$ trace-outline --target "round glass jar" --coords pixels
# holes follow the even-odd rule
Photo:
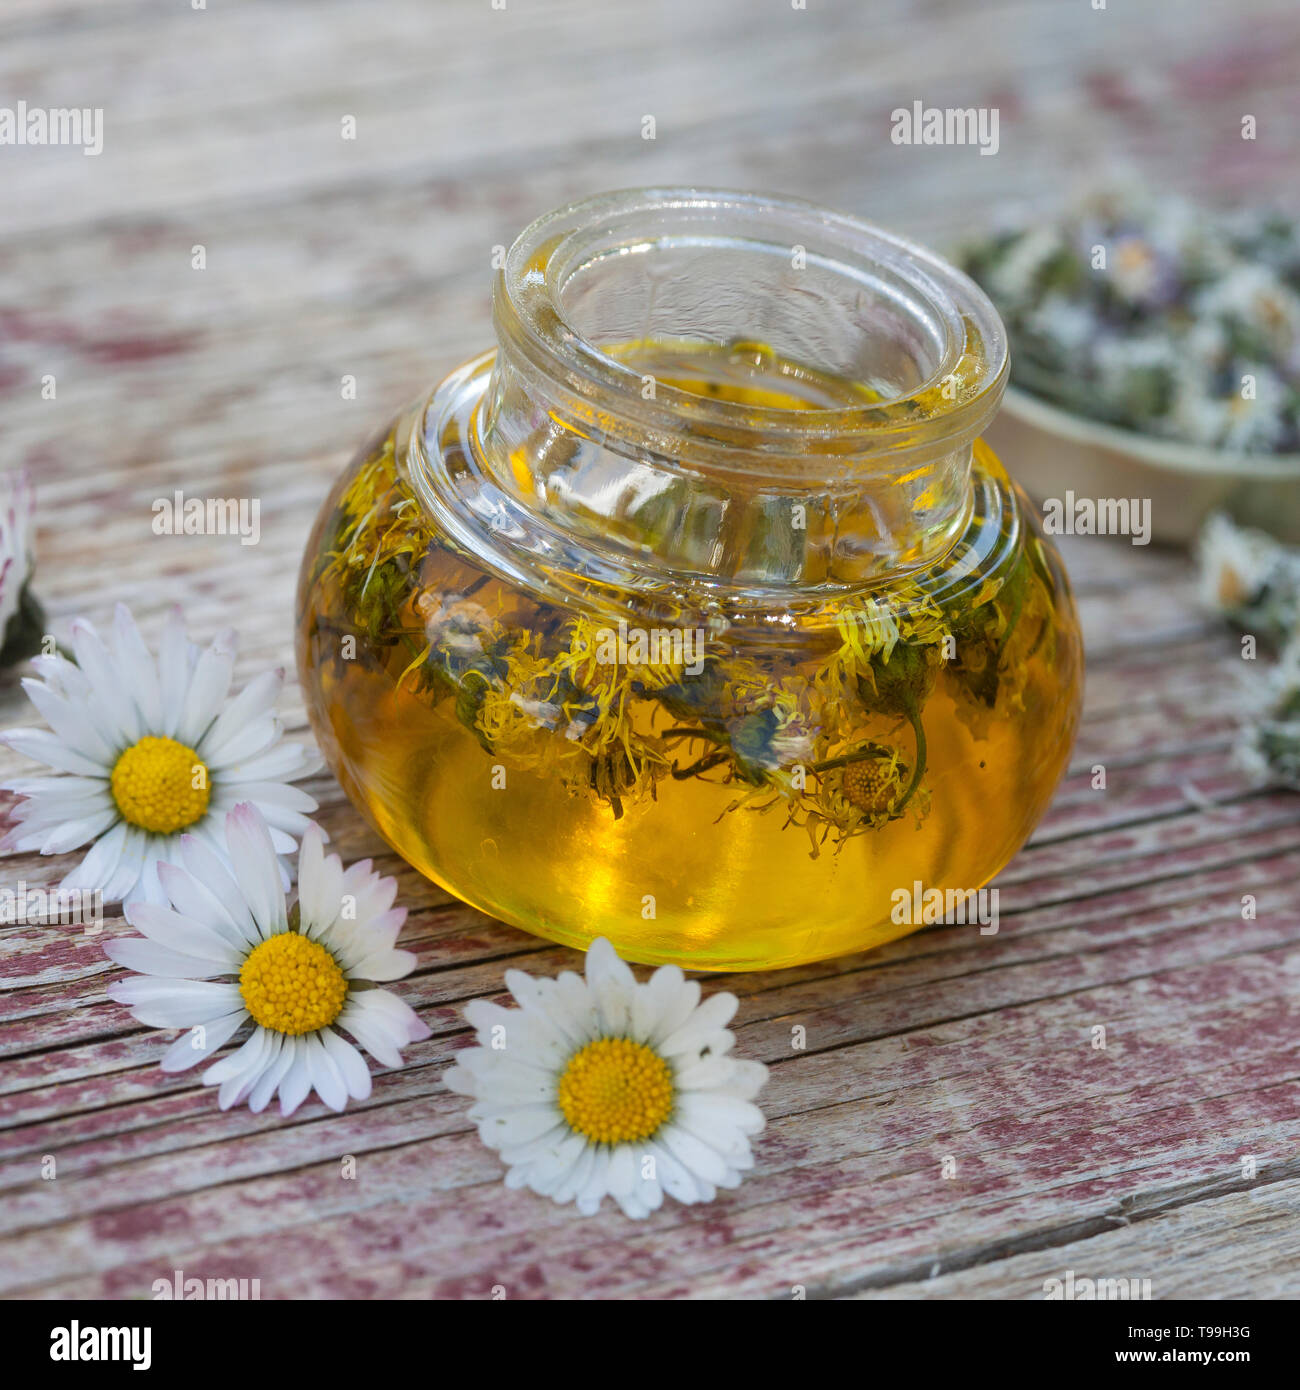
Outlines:
[[[1083,653],[1063,566],[980,433],[997,408],[1008,372],[1004,327],[973,282],[926,250],[859,221],[796,201],[725,192],[669,189],[621,192],[570,205],[532,223],[509,250],[493,293],[498,349],[462,366],[361,450],[327,498],[306,548],[299,586],[298,661],[312,726],[343,787],[384,838],[417,869],[469,903],[516,926],[579,948],[606,934],[626,959],[704,969],[770,969],[871,948],[935,919],[924,907],[977,889],[1009,861],[1044,811],[1068,758],[1080,706]]]

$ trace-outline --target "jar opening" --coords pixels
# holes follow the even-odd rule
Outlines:
[[[599,402],[602,427],[634,436],[640,430],[724,441],[747,452],[864,452],[973,439],[996,409],[1006,376],[1006,343],[1000,322],[988,299],[964,275],[919,247],[865,223],[794,200],[709,191],[651,189],[606,195],[561,208],[524,230],[508,254],[493,300],[503,347],[525,356],[559,396]]]
[[[643,572],[655,582],[756,596],[777,590],[857,587],[936,563],[961,537],[973,512],[972,449],[1003,393],[1007,366],[1005,336],[994,307],[969,279],[924,249],[849,217],[793,200],[711,191],[649,189],[606,195],[560,209],[527,227],[510,249],[493,291],[498,352],[436,392],[426,420],[427,455],[456,478],[449,487],[504,547],[586,575]]]

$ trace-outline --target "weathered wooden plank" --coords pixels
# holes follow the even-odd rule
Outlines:
[[[1079,1279],[1127,1279],[1151,1299],[1199,1298],[1243,1300],[1295,1298],[1300,1291],[1300,1182],[1293,1179],[1266,1183],[1248,1191],[1196,1200],[1136,1221],[1130,1216],[1112,1229],[1045,1250],[989,1260],[970,1269],[951,1273],[937,1260],[928,1276],[844,1296],[859,1299],[999,1298],[1042,1299],[1050,1292],[1049,1279],[1064,1281],[1068,1269]]]
[[[908,1135],[907,1107],[874,1106],[844,1116],[881,1143],[880,1150],[846,1157],[843,1127],[803,1120],[773,1124],[762,1141],[767,1174],[762,1197],[744,1186],[711,1211],[672,1211],[633,1233],[611,1212],[586,1221],[552,1207],[535,1212],[526,1230],[508,1219],[511,1208],[530,1200],[483,1181],[483,1151],[465,1135],[387,1149],[361,1161],[364,1190],[341,1179],[338,1159],[292,1174],[199,1193],[190,1200],[135,1207],[14,1240],[30,1284],[49,1279],[59,1270],[103,1269],[117,1252],[136,1255],[136,1269],[115,1271],[104,1287],[121,1295],[146,1271],[172,1259],[192,1273],[261,1269],[268,1296],[314,1289],[330,1293],[482,1296],[493,1283],[535,1263],[545,1271],[538,1292],[569,1290],[583,1296],[732,1294],[774,1296],[794,1282],[827,1286],[906,1259],[942,1254],[947,1244],[1051,1228],[1065,1206],[1077,1221],[1103,1219],[1133,1193],[1198,1178],[1226,1190],[1239,1184],[1239,1167],[1217,1137],[1226,1129],[1253,1152],[1287,1155],[1266,1166],[1273,1176],[1295,1176],[1296,1087],[1281,1085],[1132,1113],[1124,1098],[1116,1099],[1114,1123],[1063,1131],[1068,1151],[1014,1119],[973,1128],[972,1134]],[[385,1250],[400,1249],[404,1261],[396,1281],[377,1282],[363,1265],[371,1246],[365,1232]],[[344,1243],[358,1257],[344,1269],[324,1258],[331,1241]],[[940,1178],[940,1160],[957,1148],[959,1178]],[[278,1251],[294,1253],[282,1266],[264,1258],[271,1230]],[[227,1242],[217,1250],[200,1248],[220,1231]],[[446,1191],[455,1182],[455,1202],[429,1197]],[[361,1203],[360,1215],[331,1220]],[[454,1274],[440,1266],[454,1254]]]
[[[1048,1000],[1047,1016],[1059,1019],[1054,1028],[1041,1018],[1037,1024],[1043,1044],[1061,1046],[1062,1019],[1071,1017],[1084,1064],[1090,1063],[1088,1030],[1100,1023],[1120,1034],[1157,1027],[1163,1008],[1183,1009],[1188,999],[1221,1002],[1208,1024],[1220,1035],[1241,1033],[1220,1021],[1224,999],[1239,996],[1245,984],[1263,985],[1264,973],[1290,978],[1300,972],[1300,952],[1286,948],[1259,950],[1272,934],[1265,928],[1255,936],[1234,934],[1226,949],[1214,950],[1216,932],[1181,933],[1176,954],[1159,935],[1107,951],[1106,957],[1124,963],[1122,975],[1106,969],[1106,962],[1065,951],[1047,961],[996,969],[991,962],[979,972],[934,985],[933,962],[904,962],[894,969],[808,982],[782,990],[778,999],[747,1001],[741,1035],[748,1051],[775,1062],[791,1056],[792,1027],[802,1025],[810,1054],[834,1051],[833,1084],[847,1097],[861,1074],[847,1068],[842,1049],[869,1039],[955,1019],[984,1017],[995,1032],[1014,1026],[1021,1016]],[[89,1200],[114,1205],[125,1198],[122,1178],[108,1187],[34,1183],[28,1200],[45,1207],[68,1200]],[[283,1137],[291,1127],[248,1118],[248,1123],[269,1131],[266,1142],[274,1147],[304,1143]],[[15,1197],[0,1220],[0,1228],[26,1225],[25,1202]],[[340,1122],[379,1134],[384,1117],[355,1118],[351,1113]],[[447,1045],[434,1042],[412,1050],[417,1066],[435,1049],[445,1058]],[[819,1069],[800,1057],[800,1085],[815,1084]],[[1099,986],[1126,985],[1113,993],[1099,1011],[1093,993]],[[1049,1109],[1058,1104],[1059,1089],[1051,1086],[1042,1092]],[[1036,993],[1015,993],[1015,984],[1032,978]],[[1209,950],[1195,954],[1184,943],[1204,941]],[[150,1191],[157,1191],[158,1175],[144,1179]],[[1020,1044],[1014,1049],[1018,1066],[1024,1057]],[[1124,1010],[1140,1009],[1140,1023]],[[337,1126],[332,1117],[325,1121],[326,1131]],[[807,1104],[816,1109],[816,1091]],[[1203,962],[1217,963],[1212,973]]]

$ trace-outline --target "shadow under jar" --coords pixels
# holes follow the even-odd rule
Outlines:
[[[299,578],[298,660],[314,731],[346,791],[389,843],[417,869],[464,900],[521,928],[580,948],[604,934],[627,959],[713,970],[775,968],[866,949],[917,929],[917,891],[973,892],[1008,862],[1043,813],[1068,758],[1081,700],[1082,652],[1075,611],[1061,563],[980,433],[997,408],[1008,372],[1005,334],[994,308],[970,280],[922,248],[856,220],[789,199],[658,188],[599,196],[541,217],[511,247],[493,292],[498,349],[462,366],[360,452],[324,503]]]

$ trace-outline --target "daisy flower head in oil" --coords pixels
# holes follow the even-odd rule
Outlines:
[[[238,801],[252,802],[263,815],[278,855],[292,854],[317,804],[310,794],[287,784],[317,769],[319,759],[303,745],[281,742],[282,727],[273,710],[283,682],[283,669],[261,673],[229,700],[236,647],[233,629],[221,634],[203,650],[188,640],[179,608],[172,610],[166,624],[157,661],[147,648],[128,608],[119,604],[107,641],[83,618],[72,622],[72,661],[57,653],[33,659],[37,677],[23,680],[24,689],[51,728],[15,728],[0,734],[0,742],[64,775],[13,780],[5,787],[22,798],[11,812],[13,824],[0,849],[60,854],[91,845],[83,861],[63,879],[63,888],[102,893],[105,901],[164,901],[156,864],[178,861],[180,835],[187,832],[224,854],[219,821]]]
[[[26,472],[0,473],[0,668],[10,667],[37,650],[44,621],[43,613],[31,590],[31,578],[34,565],[33,532],[34,499]]]
[[[445,1077],[448,1088],[475,1099],[469,1111],[486,1146],[498,1151],[507,1168],[506,1186],[526,1187],[563,1205],[573,1201],[584,1215],[594,1214],[607,1194],[632,1218],[643,1218],[662,1204],[665,1193],[686,1205],[713,1200],[719,1187],[735,1187],[753,1163],[750,1139],[764,1127],[764,1117],[753,1101],[767,1078],[764,1064],[730,1056],[735,1037],[726,1027],[739,1003],[733,993],[715,993],[702,1003],[700,985],[671,964],[661,967],[642,984],[603,937],[587,952],[585,980],[570,971],[548,980],[509,970],[504,980],[520,1009],[508,1009],[486,1000],[474,1000],[464,1010],[480,1045],[461,1052]]]
[[[121,938],[104,943],[111,960],[139,974],[110,984],[107,993],[147,1026],[187,1029],[162,1057],[163,1071],[178,1072],[209,1058],[248,1023],[253,1029],[240,1048],[207,1066],[202,1083],[217,1086],[222,1110],[245,1102],[257,1113],[278,1095],[282,1115],[290,1115],[313,1090],[336,1112],[371,1093],[370,1071],[358,1048],[337,1030],[344,1030],[384,1066],[401,1066],[401,1047],[431,1034],[408,1004],[375,984],[405,977],[416,962],[412,953],[394,948],[407,911],[393,906],[397,881],[374,872],[368,859],[344,869],[337,855],[324,855],[321,829],[311,823],[301,839],[296,902],[287,903],[271,831],[256,807],[241,802],[225,818],[226,855],[218,858],[198,836],[181,836],[182,866],[165,862],[158,868],[167,903],[134,902],[126,907],[126,918],[145,938]]]

